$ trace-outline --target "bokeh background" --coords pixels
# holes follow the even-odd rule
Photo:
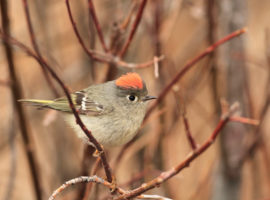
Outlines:
[[[214,130],[221,115],[221,98],[231,104],[236,101],[240,103],[238,115],[259,120],[259,126],[244,125],[232,122],[224,129],[214,144],[188,167],[159,187],[148,192],[179,200],[211,199],[216,200],[230,199],[253,200],[263,200],[270,199],[269,115],[268,108],[269,101],[270,39],[270,0],[229,0],[225,1],[205,0],[148,0],[135,35],[123,60],[130,63],[143,63],[163,54],[166,58],[159,63],[159,76],[154,75],[154,65],[141,69],[130,69],[96,61],[88,57],[79,44],[69,19],[65,1],[41,0],[29,0],[28,4],[34,31],[41,53],[71,91],[82,89],[89,85],[111,80],[128,71],[137,71],[147,83],[150,94],[158,95],[188,61],[192,59],[215,41],[240,28],[248,27],[247,33],[226,43],[198,63],[174,86],[165,99],[151,115],[146,124],[141,128],[139,137],[124,153],[120,162],[114,162],[122,147],[109,149],[107,155],[114,172],[118,184],[126,189],[131,189],[155,177],[162,171],[167,170],[183,161],[192,150],[186,137],[182,114],[185,109],[192,134],[198,144],[204,143]],[[30,136],[30,149],[35,157],[42,199],[47,199],[56,188],[66,181],[77,176],[89,174],[95,160],[91,155],[92,149],[88,147],[73,134],[73,130],[65,123],[60,114],[54,111],[40,110],[31,107],[23,106],[26,127]],[[9,69],[2,39],[0,49],[0,188],[0,200],[28,200],[37,199],[34,190],[31,172],[21,134],[21,128],[12,96]],[[129,0],[93,0],[106,44],[113,54],[117,54],[126,40],[133,23],[141,1]],[[39,64],[22,50],[14,46],[13,50],[15,68],[23,98],[52,99],[57,97],[47,82]],[[87,1],[70,1],[72,13],[85,43],[88,48],[103,51],[89,12]],[[8,12],[10,23],[11,35],[32,49],[22,1],[8,0]],[[83,199],[84,185],[72,187],[60,195],[57,199]],[[110,193],[101,186],[94,186],[86,199],[106,199]],[[63,96],[63,91],[55,81],[51,79],[59,96]],[[103,170],[99,169],[97,174],[104,177]],[[130,23],[124,26],[130,14]]]

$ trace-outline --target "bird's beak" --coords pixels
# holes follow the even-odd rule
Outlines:
[[[141,100],[146,101],[154,99],[157,99],[157,97],[153,96],[146,96]]]

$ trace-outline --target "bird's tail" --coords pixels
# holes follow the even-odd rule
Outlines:
[[[51,108],[51,105],[55,102],[52,100],[45,100],[29,99],[21,99],[17,101],[22,102],[30,105],[33,106],[40,108]]]

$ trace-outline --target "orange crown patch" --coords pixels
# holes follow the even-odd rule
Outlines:
[[[132,72],[130,73],[126,73],[128,74],[123,75],[116,80],[116,82],[115,82],[118,87],[125,88],[139,89],[143,89],[143,81],[139,74]]]

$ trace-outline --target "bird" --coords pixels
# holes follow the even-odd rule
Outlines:
[[[144,119],[147,107],[147,102],[156,98],[157,97],[148,95],[148,91],[145,82],[139,74],[135,72],[131,72],[124,74],[115,80],[106,82],[101,84],[92,85],[84,89],[71,94],[72,101],[82,121],[98,142],[103,146],[118,146],[123,145],[130,141],[137,133]],[[62,97],[52,100],[24,99],[19,100],[20,102],[27,103],[33,106],[35,106],[41,109],[46,108],[61,111],[64,115],[65,121],[72,127],[73,127],[78,137],[87,143],[92,145],[86,135],[77,124],[69,105],[67,97]]]

